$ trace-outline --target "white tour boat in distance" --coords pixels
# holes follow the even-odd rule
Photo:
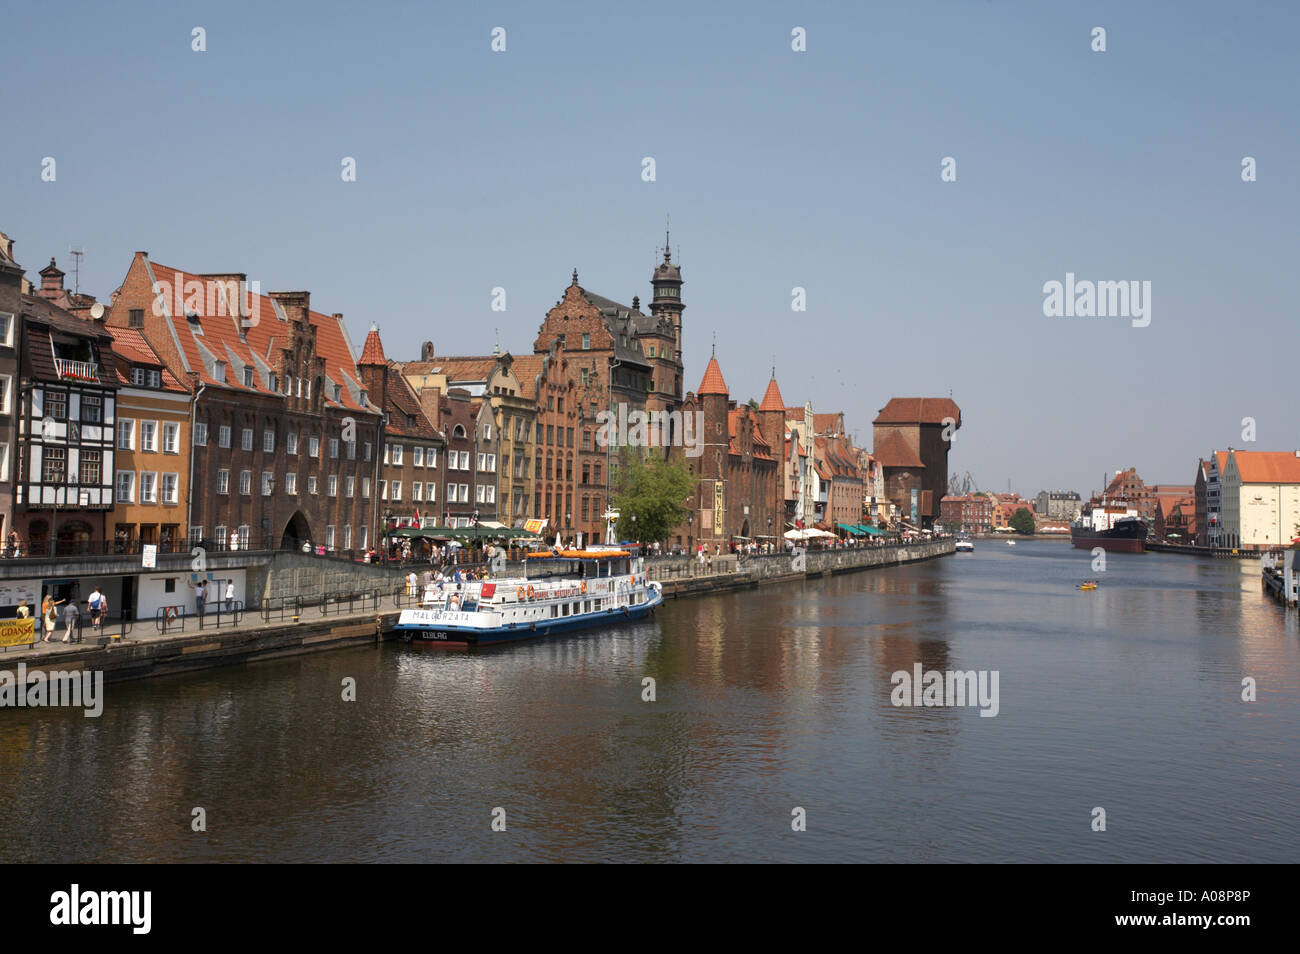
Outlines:
[[[526,554],[524,577],[432,584],[422,590],[421,608],[402,611],[395,629],[402,640],[458,647],[503,643],[643,618],[662,603],[661,584],[648,580],[643,558],[634,544],[540,551]]]

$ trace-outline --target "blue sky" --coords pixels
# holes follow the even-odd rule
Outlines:
[[[623,302],[646,299],[667,213],[684,269],[686,384],[698,385],[713,337],[733,398],[761,397],[773,359],[786,401],[842,411],[861,442],[870,445],[870,421],[891,396],[953,395],[965,414],[950,463],[989,489],[1097,489],[1105,470],[1136,465],[1148,482],[1191,483],[1197,457],[1227,446],[1300,448],[1300,429],[1285,399],[1293,368],[1298,146],[1294,41],[1300,17],[1294,4],[943,2],[904,3],[584,4],[136,3],[9,6],[6,22],[5,147],[0,153],[0,224],[32,278],[53,254],[70,273],[69,244],[86,247],[81,289],[106,298],[123,279],[133,250],[193,271],[244,271],[265,289],[310,289],[317,310],[344,313],[357,345],[377,321],[390,357],[411,357],[426,338],[442,353],[489,353],[499,332],[503,349],[525,352],[576,265],[585,288]],[[1152,281],[1152,321],[1044,317],[1042,284],[1070,272],[1082,279]],[[1241,182],[1241,157],[1257,158],[1258,182]],[[1243,446],[1241,419],[1257,419],[1257,444]],[[944,156],[957,159],[957,182],[939,181]],[[342,157],[356,157],[357,182],[340,180]],[[807,312],[791,312],[792,287],[807,289]],[[490,310],[492,287],[507,289],[507,312]],[[57,159],[57,181],[40,181],[44,156]],[[1094,26],[1106,28],[1107,52],[1090,50]],[[793,27],[807,30],[807,52],[791,51]],[[206,29],[207,52],[191,51],[193,27]],[[506,52],[490,50],[495,26],[506,28]],[[656,159],[656,182],[641,181],[644,156]]]

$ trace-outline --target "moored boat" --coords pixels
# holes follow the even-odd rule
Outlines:
[[[1092,508],[1090,512],[1071,525],[1071,534],[1073,547],[1087,549],[1099,547],[1108,552],[1144,553],[1147,534],[1147,524],[1137,516],[1137,511],[1123,502],[1103,501]]]
[[[524,576],[471,582],[431,584],[423,589],[420,608],[402,611],[395,629],[402,640],[454,647],[464,647],[509,642],[643,618],[663,602],[660,583],[648,580],[643,560],[634,547],[599,547],[576,550],[542,551],[528,554]]]

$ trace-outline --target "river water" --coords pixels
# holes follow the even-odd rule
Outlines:
[[[488,650],[451,652],[389,644],[107,687],[104,714],[92,720],[73,710],[0,709],[0,861],[878,861],[1295,862],[1300,856],[1295,820],[1300,797],[1300,639],[1295,616],[1261,594],[1257,562],[1111,554],[1105,572],[1093,572],[1090,555],[1059,541],[979,541],[973,554],[753,591],[668,602],[651,621]],[[998,715],[981,717],[979,707],[896,707],[891,673],[923,669],[998,671]],[[1244,677],[1256,680],[1257,701],[1242,701]],[[195,808],[205,811],[206,832],[191,830]],[[1087,576],[1102,579],[1094,593],[1075,588]],[[643,701],[643,678],[653,677],[655,701]],[[347,678],[356,680],[356,702],[342,699]],[[1093,830],[1096,807],[1105,811],[1105,831]],[[792,830],[800,808],[807,830]]]

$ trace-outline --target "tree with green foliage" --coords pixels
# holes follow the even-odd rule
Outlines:
[[[613,503],[620,515],[615,529],[620,539],[652,542],[665,540],[672,529],[682,524],[691,515],[685,504],[696,488],[698,481],[685,461],[660,459],[644,460],[631,448],[625,448],[620,455],[617,486]]]
[[[1024,535],[1034,534],[1036,525],[1035,520],[1032,512],[1027,508],[1021,507],[1015,511],[1010,520],[1009,524],[1015,532]]]

